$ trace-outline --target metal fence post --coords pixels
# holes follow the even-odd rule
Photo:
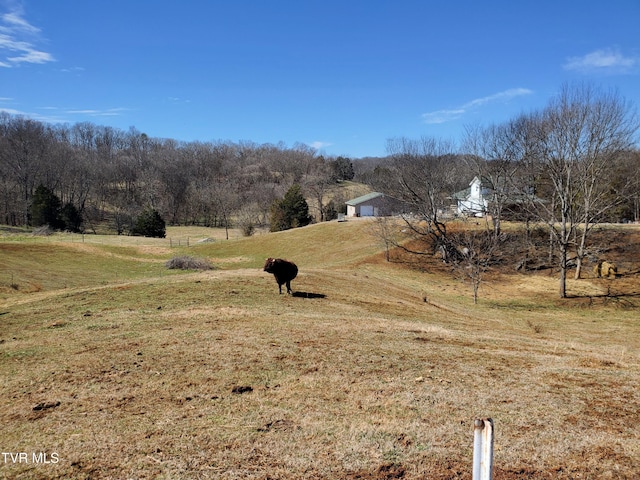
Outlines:
[[[493,420],[490,418],[476,419],[474,423],[474,440],[473,463],[473,472],[472,476],[473,480],[492,480],[493,462],[493,433],[494,435]]]

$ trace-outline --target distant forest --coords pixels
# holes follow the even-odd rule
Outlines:
[[[127,131],[85,122],[73,125],[49,124],[23,117],[0,113],[0,223],[15,226],[33,226],[33,202],[47,194],[55,196],[61,208],[76,212],[82,219],[80,229],[89,232],[106,228],[116,233],[129,233],[138,215],[146,209],[154,209],[170,225],[226,226],[231,222],[267,226],[270,206],[294,185],[300,185],[305,196],[313,198],[316,208],[310,212],[314,221],[326,220],[325,209],[340,209],[347,198],[332,198],[333,205],[328,206],[327,193],[329,188],[339,182],[367,175],[367,161],[356,162],[344,157],[324,157],[302,143],[289,148],[285,145],[221,142],[181,142],[170,139],[152,138],[132,127]]]
[[[343,211],[345,199],[336,194],[335,184],[350,179],[414,205],[417,212],[427,204],[433,213],[447,208],[454,193],[467,187],[474,176],[482,177],[488,186],[501,193],[516,187],[535,194],[550,206],[566,201],[579,203],[587,193],[597,192],[599,202],[606,204],[590,221],[638,221],[640,214],[639,186],[640,153],[632,140],[635,129],[620,130],[624,124],[614,126],[613,137],[586,147],[596,149],[606,145],[608,150],[581,153],[561,150],[571,146],[557,144],[567,135],[560,125],[551,129],[553,117],[549,112],[561,110],[560,106],[552,105],[545,111],[517,118],[505,123],[468,131],[461,146],[456,147],[436,139],[412,139],[398,138],[386,140],[388,156],[381,158],[328,157],[303,144],[294,145],[217,142],[182,142],[171,139],[152,138],[132,127],[127,131],[91,123],[53,124],[0,112],[0,223],[13,226],[36,226],[42,219],[34,218],[34,199],[41,203],[49,195],[67,219],[60,226],[83,232],[109,231],[129,235],[142,211],[154,210],[170,225],[235,226],[263,226],[269,224],[270,206],[296,184],[309,201],[311,221],[318,222],[335,218],[335,212]],[[597,170],[578,172],[586,163],[579,155],[591,155]],[[572,197],[563,197],[562,189],[583,182]],[[605,103],[611,113],[618,113],[619,102],[615,99]],[[590,100],[579,96],[574,101],[592,111]],[[564,176],[553,168],[574,168],[574,173]],[[566,177],[569,184],[564,187],[555,183]],[[578,162],[573,166],[565,160],[573,158]],[[563,163],[554,161],[555,156],[563,156]],[[628,113],[623,104],[621,115]],[[555,218],[553,210],[547,220]]]

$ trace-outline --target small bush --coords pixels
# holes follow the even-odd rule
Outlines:
[[[175,257],[165,263],[168,269],[195,270],[210,270],[214,268],[212,264],[209,260],[202,258],[196,258],[188,256],[182,256],[178,257]]]
[[[247,223],[243,225],[242,226],[242,232],[243,236],[248,237],[252,236],[255,232],[255,226],[251,223]]]
[[[533,323],[529,320],[527,320],[527,325],[537,334],[539,334],[543,332],[543,328],[542,325]]]
[[[48,236],[53,235],[54,232],[52,228],[48,225],[43,225],[33,229],[32,235],[35,236]]]

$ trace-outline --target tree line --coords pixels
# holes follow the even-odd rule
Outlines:
[[[296,184],[315,200],[316,209],[309,213],[309,218],[318,221],[326,220],[336,208],[326,200],[328,188],[336,182],[354,177],[352,161],[346,157],[326,158],[305,145],[260,145],[248,142],[179,142],[175,140],[152,138],[132,127],[127,131],[91,123],[65,124],[49,124],[20,116],[0,112],[0,223],[16,226],[33,226],[46,222],[53,227],[92,232],[108,230],[122,235],[135,232],[137,219],[143,212],[156,211],[168,224],[229,227],[232,222],[249,232],[254,226],[269,225],[270,210],[274,202],[282,201],[287,191]],[[48,212],[51,208],[58,209],[57,214]]]

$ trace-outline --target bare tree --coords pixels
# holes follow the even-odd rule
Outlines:
[[[413,215],[404,216],[405,223],[417,238],[427,239],[431,246],[431,251],[418,251],[397,240],[397,229],[389,222],[377,222],[373,233],[384,241],[387,257],[390,247],[399,247],[412,254],[422,254],[439,252],[443,260],[472,282],[474,303],[477,303],[479,288],[486,270],[493,261],[498,239],[492,230],[483,230],[455,231],[447,228],[445,212],[449,203],[449,199],[459,186],[458,182],[460,177],[458,165],[462,162],[458,156],[453,155],[451,144],[423,137],[419,142],[403,139],[389,141],[388,148],[391,154],[393,168],[398,180],[398,187],[393,193],[414,208]]]
[[[547,221],[559,251],[560,282],[559,289],[560,297],[566,297],[566,280],[568,265],[568,254],[574,238],[579,237],[575,252],[579,266],[575,276],[580,276],[579,268],[585,255],[588,235],[601,214],[612,206],[603,194],[607,181],[607,170],[618,156],[632,145],[634,135],[638,128],[637,122],[628,104],[615,93],[602,93],[589,86],[564,86],[558,96],[552,100],[542,114],[537,130],[542,164],[541,164],[553,187],[554,202],[547,204]]]
[[[454,268],[461,274],[470,281],[472,287],[474,304],[478,303],[480,285],[484,279],[484,274],[494,261],[495,252],[499,247],[499,238],[494,235],[490,230],[469,230],[461,232],[457,232],[451,236],[451,242],[457,246],[458,254],[453,262]]]
[[[16,204],[20,210],[15,217],[20,216],[22,225],[27,225],[29,220],[29,202],[37,185],[41,180],[41,173],[46,164],[47,149],[49,145],[48,130],[44,124],[36,121],[21,117],[11,117],[3,113],[0,119],[3,139],[0,151],[0,161],[3,165],[3,169],[15,184],[19,192],[19,197]]]
[[[488,210],[493,226],[493,231],[496,238],[500,235],[503,211],[507,202],[513,199],[516,190],[513,186],[513,182],[520,164],[520,149],[517,141],[518,127],[513,121],[502,125],[494,125],[484,128],[467,128],[465,142],[464,141],[467,162],[475,171],[476,175],[482,180],[482,186],[487,187],[490,192],[490,200],[488,204]]]
[[[63,202],[75,205],[92,228],[111,223],[122,233],[144,205],[153,204],[174,224],[188,223],[218,226],[236,220],[240,205],[253,205],[242,214],[252,223],[267,224],[270,203],[281,196],[296,182],[303,183],[318,205],[317,219],[324,218],[327,198],[339,204],[339,197],[328,193],[325,166],[314,149],[299,143],[290,148],[283,144],[223,143],[184,143],[169,139],[153,139],[131,127],[128,131],[85,123],[68,126],[49,126],[37,121],[0,112],[0,218],[7,223],[26,225],[29,220],[29,205],[35,187],[41,183],[54,191]],[[362,162],[336,161],[332,165],[349,166],[376,189],[412,205],[411,212],[405,216],[406,226],[419,238],[429,240],[429,247],[415,250],[441,249],[445,261],[455,261],[458,255],[455,243],[449,237],[446,224],[449,196],[466,185],[460,155],[454,155],[451,143],[424,137],[416,140],[392,139],[388,142],[389,157],[369,162],[370,172],[365,175]],[[555,155],[552,132],[557,131],[559,115],[554,116],[549,112],[519,118],[506,124],[479,130],[471,161],[477,163],[476,172],[489,180],[494,193],[491,209],[494,237],[500,233],[504,200],[514,188],[526,197],[532,184],[547,199],[546,214],[537,215],[553,226],[561,217],[562,197],[548,172],[553,170],[553,163],[545,155],[548,150]],[[572,248],[580,243],[579,236],[604,215],[631,218],[640,216],[638,194],[626,180],[637,177],[637,152],[620,165],[617,177],[609,182],[609,192],[598,189],[606,182],[596,182],[591,190],[585,180],[578,182],[578,166],[572,168],[573,187],[589,194],[576,193],[571,204],[576,225],[566,237],[572,242]],[[613,169],[601,168],[600,159],[616,162],[617,157],[606,154],[599,148],[595,163],[580,164],[581,179],[607,176]],[[615,115],[608,116],[606,100],[598,111],[591,102],[592,117],[605,126],[615,124]],[[527,221],[539,206],[532,203],[526,217]],[[625,206],[612,210],[619,198],[626,199]],[[351,176],[352,172],[345,170],[338,178]],[[585,236],[583,254],[587,251],[588,243]],[[552,236],[554,250],[560,244]]]
[[[393,218],[386,216],[380,216],[375,218],[375,222],[372,223],[369,231],[372,236],[380,241],[381,245],[385,247],[385,258],[387,262],[390,262],[390,253],[392,248],[399,245],[398,234],[398,227],[397,223]]]
[[[211,205],[218,218],[218,225],[225,228],[226,239],[229,240],[229,227],[231,223],[231,216],[238,206],[238,195],[234,186],[227,182],[218,182],[210,185],[208,190],[210,197]]]
[[[187,151],[174,142],[163,142],[156,156],[153,168],[157,173],[157,177],[161,186],[162,192],[160,192],[164,200],[164,204],[163,213],[166,214],[170,224],[177,225],[188,216],[183,213],[188,210],[187,194],[188,186],[194,177],[193,170],[193,160]]]
[[[330,186],[336,183],[332,176],[332,168],[330,163],[321,156],[316,158],[313,167],[305,176],[303,184],[306,190],[312,194],[314,201],[310,207],[315,209],[317,213],[315,217],[319,222],[325,221],[325,206],[324,201]]]
[[[579,212],[582,216],[580,237],[577,247],[577,261],[575,279],[580,278],[582,263],[587,253],[587,238],[594,225],[600,222],[606,213],[614,208],[624,200],[624,195],[610,196],[610,192],[614,169],[619,160],[631,146],[634,134],[638,127],[637,121],[630,113],[630,105],[614,93],[601,94],[591,100],[587,91],[585,101],[589,103],[589,111],[585,133],[582,137],[584,141],[582,160],[579,164],[579,176],[581,195],[581,202]],[[633,181],[631,177],[623,188],[623,190]]]
[[[613,177],[610,186],[608,197],[614,199],[618,199],[617,206],[614,210],[610,211],[607,216],[609,221],[629,221],[640,222],[640,175],[638,175],[638,168],[640,165],[640,150],[629,150],[622,155],[616,162],[614,171],[612,173]]]
[[[443,219],[449,198],[456,188],[457,174],[456,170],[457,158],[453,153],[453,147],[450,143],[430,138],[424,137],[419,140],[411,140],[404,138],[390,139],[387,144],[387,149],[390,155],[394,183],[388,187],[389,193],[412,207],[412,213],[404,216],[406,224],[416,236],[429,239],[433,247],[441,251],[446,262],[457,255],[457,250],[447,237],[447,228]],[[425,253],[423,252],[411,251],[410,253]],[[406,250],[407,246],[399,245]]]

